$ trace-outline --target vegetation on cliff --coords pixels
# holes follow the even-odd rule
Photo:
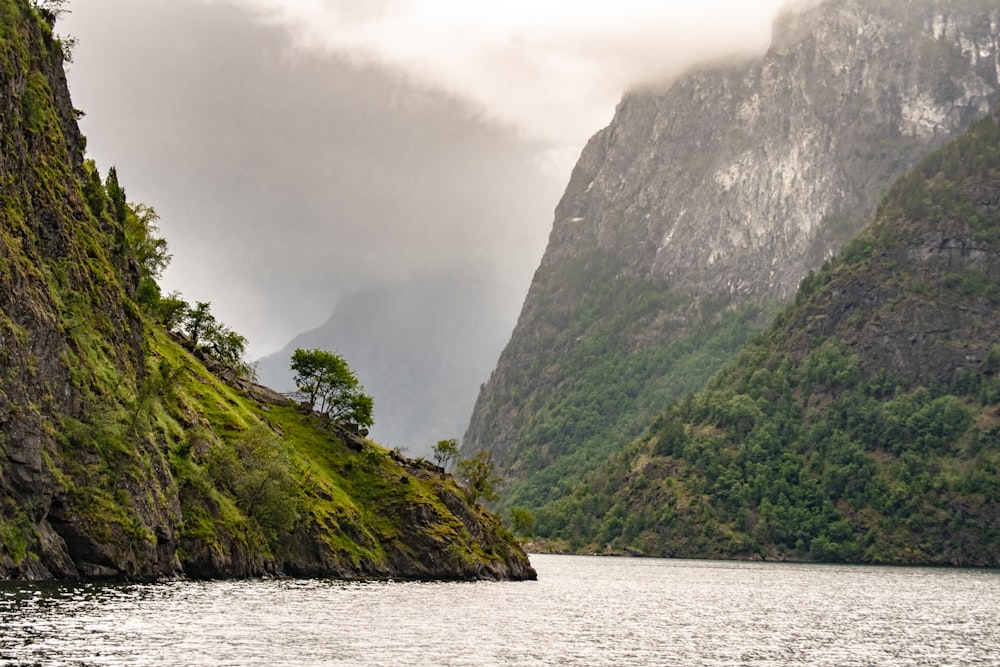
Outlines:
[[[669,408],[643,436],[567,496],[539,511],[537,532],[578,550],[626,550],[673,556],[1000,566],[1000,205],[1000,118],[985,118],[955,142],[925,159],[914,172],[899,180],[884,199],[872,227],[846,246],[838,258],[804,280],[793,304],[780,315],[771,331],[755,339],[705,387]]]
[[[128,202],[114,169],[103,180],[93,162],[87,162],[62,68],[65,46],[53,33],[54,11],[39,11],[25,0],[0,0],[0,353],[0,578],[127,578],[256,576],[267,574],[433,578],[529,578],[535,575],[512,535],[437,466],[404,458],[360,437],[339,421],[318,415],[253,382],[242,359],[246,339],[213,319],[207,302],[191,307],[176,295],[163,295],[155,281],[169,257],[152,209]]]
[[[536,508],[564,495],[580,481],[582,474],[599,466],[627,442],[639,436],[664,406],[703,386],[721,364],[731,358],[756,333],[761,332],[777,308],[772,304],[753,304],[735,308],[729,299],[696,299],[670,289],[665,280],[614,276],[614,261],[601,253],[575,259],[557,267],[563,275],[535,279],[559,291],[545,297],[551,307],[539,315],[539,332],[531,340],[517,341],[522,363],[504,373],[509,393],[502,402],[481,403],[479,418],[486,428],[477,437],[483,442],[503,442],[503,427],[511,422],[504,410],[518,413],[523,422],[508,449],[493,453],[505,480],[500,506],[506,510],[516,506]],[[467,447],[462,454],[470,459],[474,454]]]

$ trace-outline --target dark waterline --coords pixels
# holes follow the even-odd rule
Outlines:
[[[904,568],[555,556],[533,556],[538,582],[498,583],[288,581],[184,582],[144,585],[0,584],[0,665],[806,665],[1000,665],[1000,572],[991,570]]]

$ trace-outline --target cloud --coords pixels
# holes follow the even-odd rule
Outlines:
[[[254,11],[262,20],[291,28],[299,48],[347,56],[361,63],[378,65],[400,72],[413,84],[441,91],[465,101],[488,120],[516,128],[525,139],[560,147],[578,147],[609,120],[615,104],[626,88],[671,77],[690,65],[711,58],[765,49],[772,21],[783,0],[710,0],[677,2],[641,0],[608,0],[471,2],[435,0],[242,0],[237,6]],[[234,4],[236,0],[204,0]]]

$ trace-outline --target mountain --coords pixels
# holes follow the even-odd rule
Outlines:
[[[885,189],[929,152],[989,112],[1000,91],[1000,9],[982,0],[828,0],[785,11],[774,23],[771,45],[764,56],[746,62],[713,64],[692,70],[666,87],[636,90],[624,96],[610,125],[592,138],[583,151],[556,211],[548,246],[533,279],[514,332],[478,399],[462,445],[465,454],[488,449],[508,483],[502,504],[538,507],[559,497],[643,430],[670,402],[699,387],[754,334],[763,330],[779,303],[791,296],[799,282],[865,225]]]
[[[540,511],[541,531],[580,549],[638,549],[653,554],[693,557],[750,558],[991,566],[1000,566],[1000,139],[1000,107],[951,144],[927,157],[887,193],[870,228],[845,246],[840,256],[803,280],[795,299],[766,334],[756,338],[701,391],[668,408],[647,433],[567,496]]]
[[[93,162],[86,159],[62,64],[70,45],[52,33],[60,3],[34,5],[24,0],[0,0],[0,178],[3,182],[0,215],[0,578],[32,579],[226,577],[273,575],[474,579],[535,577],[525,554],[498,520],[470,499],[470,494],[436,466],[391,452],[249,380],[217,358],[224,345],[246,345],[241,336],[216,325],[217,340],[207,347],[172,332],[165,312],[177,300],[162,296],[154,279],[168,259],[165,242],[156,236],[155,213],[146,206],[129,203],[114,171],[103,182]]]

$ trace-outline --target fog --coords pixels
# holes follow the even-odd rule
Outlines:
[[[663,80],[704,59],[763,49],[779,1],[636,2],[546,2],[468,3],[410,0],[77,0],[56,29],[78,39],[68,77],[91,155],[103,171],[115,164],[130,200],[154,206],[174,257],[162,283],[191,301],[210,301],[217,317],[249,338],[253,357],[275,352],[299,334],[324,326],[338,337],[322,346],[345,353],[375,397],[376,437],[419,453],[433,437],[460,437],[480,383],[486,380],[512,327],[551,226],[552,212],[585,140],[609,121],[623,89],[642,83]],[[401,311],[401,294],[422,307]],[[396,329],[366,333],[361,323]],[[443,352],[462,363],[442,364]]]
[[[438,0],[246,0],[229,5],[252,8],[266,22],[291,27],[298,48],[347,56],[355,63],[373,63],[404,74],[415,84],[439,90],[469,102],[485,119],[516,127],[526,138],[544,141],[556,147],[581,147],[581,142],[606,123],[614,104],[628,85],[669,77],[690,64],[701,59],[762,50],[769,37],[771,20],[780,2],[775,0],[711,0],[691,1],[608,0],[508,0],[504,2],[442,2]]]

